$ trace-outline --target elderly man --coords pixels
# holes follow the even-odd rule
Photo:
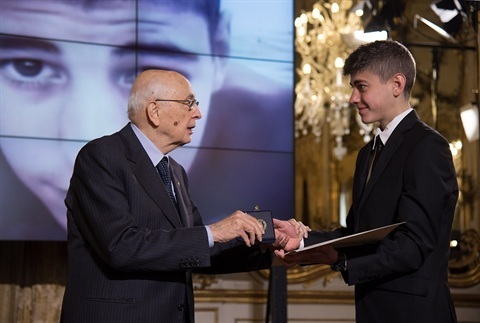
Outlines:
[[[78,154],[66,199],[68,232],[68,277],[62,311],[62,322],[194,322],[192,271],[208,273],[224,273],[262,269],[271,266],[271,255],[256,242],[262,240],[263,228],[255,218],[238,210],[229,216],[208,226],[204,225],[198,209],[190,197],[186,171],[168,154],[174,149],[190,142],[196,123],[202,116],[189,81],[176,71],[148,70],[141,73],[134,82],[129,100],[128,115],[131,122],[118,132],[89,142]],[[288,222],[274,220],[278,227]]]

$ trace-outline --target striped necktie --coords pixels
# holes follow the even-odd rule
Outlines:
[[[171,199],[178,211],[178,207],[176,199],[173,190],[172,185],[171,176],[169,168],[168,159],[167,157],[163,157],[161,161],[156,166],[161,176],[162,180],[169,195]]]

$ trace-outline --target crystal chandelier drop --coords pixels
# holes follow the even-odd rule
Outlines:
[[[311,133],[319,140],[326,121],[330,126],[330,134],[335,140],[336,145],[333,150],[335,156],[339,161],[345,156],[347,149],[343,144],[343,136],[350,134],[351,108],[349,101],[351,90],[349,83],[343,76],[344,59],[362,42],[356,39],[354,34],[363,32],[362,22],[359,14],[352,11],[352,0],[339,0],[339,2],[333,2],[319,1],[314,4],[312,11],[302,13],[295,21],[296,33],[295,44],[296,50],[301,58],[300,67],[296,71],[299,77],[295,90],[296,95],[295,106],[295,137],[299,137]],[[360,119],[358,113],[355,113],[355,119],[365,142],[370,140],[374,125],[365,125]]]

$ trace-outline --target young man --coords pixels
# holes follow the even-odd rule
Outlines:
[[[346,283],[355,286],[356,323],[455,322],[456,316],[448,285],[448,266],[450,235],[458,193],[456,177],[448,142],[436,131],[421,121],[408,103],[415,80],[416,68],[414,59],[406,47],[395,41],[378,41],[361,46],[351,54],[345,62],[344,73],[351,76],[352,94],[349,102],[355,104],[364,123],[378,122],[381,130],[374,140],[361,149],[357,158],[353,188],[353,201],[347,217],[347,227],[330,232],[312,231],[303,241],[306,246],[326,240],[396,223],[406,222],[379,243],[336,250],[328,246],[317,250],[315,254],[300,253],[286,256],[283,261],[289,265],[300,263],[322,263],[332,265],[332,269],[340,271]],[[300,242],[291,239],[286,249],[290,250],[299,246]],[[284,252],[279,250],[278,255],[284,258]]]

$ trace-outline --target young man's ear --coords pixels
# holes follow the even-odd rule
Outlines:
[[[393,93],[395,97],[396,97],[400,96],[403,92],[405,87],[406,81],[406,76],[400,73],[398,73],[393,76]]]

